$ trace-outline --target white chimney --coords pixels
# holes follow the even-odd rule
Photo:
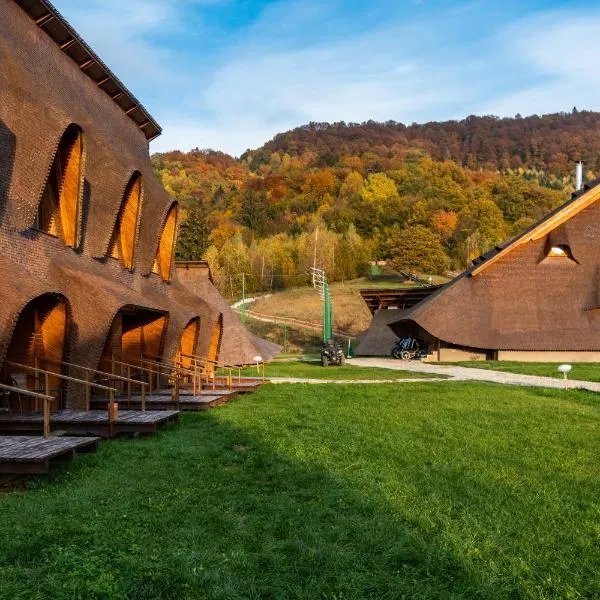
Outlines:
[[[576,168],[576,191],[578,191],[582,189],[583,185],[583,164],[581,161],[577,163]]]

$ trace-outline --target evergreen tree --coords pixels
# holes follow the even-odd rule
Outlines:
[[[209,245],[209,240],[210,228],[208,224],[207,213],[204,207],[200,206],[189,210],[186,220],[182,222],[179,228],[179,232],[176,249],[176,258],[179,260],[201,260]]]

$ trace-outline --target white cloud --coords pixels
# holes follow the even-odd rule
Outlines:
[[[495,32],[482,1],[467,2],[424,17],[397,17],[369,24],[348,23],[338,10],[341,0],[284,0],[266,5],[259,17],[233,33],[220,31],[218,45],[204,30],[202,6],[229,0],[100,0],[54,0],[67,18],[164,127],[162,136],[152,143],[152,151],[211,147],[240,155],[246,148],[259,146],[278,132],[312,121],[352,121],[393,119],[406,122],[462,118],[471,113],[505,115],[550,112],[572,108],[600,108],[600,84],[593,79],[595,63],[600,53],[600,13],[589,13],[580,18],[564,12],[539,14]]]
[[[348,39],[286,51],[271,48],[272,40],[263,49],[253,37],[244,46],[237,48],[228,61],[217,67],[206,85],[188,87],[183,99],[186,111],[191,116],[188,125],[182,124],[180,116],[165,114],[162,120],[166,134],[152,145],[154,150],[165,150],[176,146],[188,148],[192,132],[200,136],[191,145],[207,145],[238,154],[247,148],[259,146],[276,133],[310,121],[413,120],[425,115],[433,115],[452,106],[465,106],[471,96],[474,77],[464,75],[482,70],[483,65],[471,61],[451,66],[439,64],[420,49],[438,35],[428,27],[414,26],[389,27]],[[195,124],[194,109],[206,111],[205,124],[199,127]],[[264,22],[255,26],[256,31],[269,27]]]
[[[498,95],[481,108],[483,112],[504,115],[512,115],[518,112],[524,114],[540,114],[568,110],[574,107],[600,110],[600,80],[594,76],[600,54],[600,13],[589,12],[583,17],[564,12],[552,12],[534,19],[527,19],[507,29],[502,35],[501,43],[506,49],[508,67],[519,68],[528,74],[518,90]]]

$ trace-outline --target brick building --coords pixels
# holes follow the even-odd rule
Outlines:
[[[179,208],[152,174],[148,142],[160,134],[160,127],[137,100],[46,0],[0,0],[0,224],[0,360],[4,379],[12,374],[6,362],[29,363],[42,360],[49,370],[61,368],[52,361],[66,360],[93,368],[107,368],[111,358],[134,363],[141,355],[158,359],[175,356],[178,350],[232,363],[250,362],[255,354],[268,360],[279,348],[248,334],[215,290],[190,289],[178,277],[173,259]],[[65,390],[66,406],[79,408],[82,401],[76,390]]]

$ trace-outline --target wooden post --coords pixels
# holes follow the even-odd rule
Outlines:
[[[173,401],[178,402],[179,402],[179,374],[176,372],[174,376],[174,382],[172,392],[172,397]]]
[[[144,413],[146,409],[145,396],[145,385],[141,385],[141,404],[142,410]]]
[[[109,422],[111,426],[114,421],[114,405],[115,403],[114,390],[111,389],[109,392],[109,399],[108,412]]]
[[[36,391],[39,391],[40,389],[39,373],[37,370],[34,374],[35,387]],[[35,369],[39,369],[39,360],[37,356],[35,356],[34,359],[34,365]]]
[[[152,381],[153,377],[152,376],[152,366],[148,372],[148,379],[149,389],[149,393],[152,394],[153,390]]]
[[[90,373],[87,369],[85,372],[85,379],[87,383],[85,387],[85,393],[86,411],[90,411],[90,399],[91,395],[89,382],[90,380]]]
[[[44,398],[43,404],[44,412],[44,416],[43,433],[44,437],[48,437],[50,433],[50,401],[48,398]]]
[[[49,395],[49,376],[48,372],[45,372],[44,375],[44,391],[45,395]]]
[[[127,365],[127,375],[128,379],[127,384],[128,407],[130,407],[131,401],[131,372],[131,367]]]
[[[232,388],[232,371],[233,370],[229,369],[229,373],[227,377],[227,381],[228,389],[231,390]]]

